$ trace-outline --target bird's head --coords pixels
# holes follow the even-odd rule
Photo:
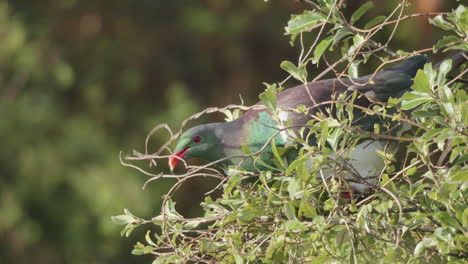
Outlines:
[[[222,138],[223,131],[220,123],[214,123],[194,127],[188,130],[181,135],[173,154],[169,159],[169,165],[171,172],[182,159],[185,160],[189,158],[200,158],[209,161],[214,161],[223,157]]]

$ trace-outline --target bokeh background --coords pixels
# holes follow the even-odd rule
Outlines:
[[[143,237],[145,230],[137,230],[128,238],[119,237],[121,227],[111,223],[110,216],[121,214],[125,207],[140,217],[149,218],[160,213],[161,196],[169,189],[171,181],[152,182],[145,190],[141,188],[147,177],[119,163],[119,152],[130,153],[133,149],[142,150],[146,134],[156,125],[164,122],[175,128],[186,117],[209,106],[221,106],[240,102],[239,95],[249,104],[255,103],[263,87],[262,83],[282,81],[287,75],[278,67],[282,60],[296,61],[299,53],[298,47],[291,47],[283,29],[291,14],[302,12],[307,6],[293,0],[205,0],[191,1],[169,0],[0,0],[0,263],[149,263],[152,257],[131,256],[130,252],[135,242]],[[405,21],[390,45],[396,49],[411,50],[431,47],[443,32],[430,27],[424,18]],[[194,181],[176,195],[177,209],[186,216],[196,216],[203,193],[216,183],[206,181]],[[454,0],[419,0],[407,8],[407,12],[448,11],[458,3]],[[362,20],[385,14],[395,5],[394,1],[374,1],[378,4]],[[348,15],[366,1],[350,1],[346,11]],[[157,135],[152,143],[155,148],[166,139],[165,135]],[[222,116],[214,115],[202,121],[222,120]],[[321,70],[309,67],[310,77]]]

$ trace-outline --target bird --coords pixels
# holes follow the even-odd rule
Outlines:
[[[427,57],[422,55],[415,55],[393,66],[384,68],[376,73],[356,78],[342,78],[326,79],[302,84],[276,93],[278,111],[276,115],[261,102],[238,118],[230,122],[202,124],[189,129],[182,134],[168,163],[172,171],[181,160],[186,160],[190,158],[199,158],[209,162],[223,160],[218,165],[225,169],[232,165],[238,164],[240,168],[250,172],[255,172],[271,168],[273,157],[272,148],[266,144],[270,138],[274,136],[274,145],[284,147],[294,143],[291,134],[298,133],[299,129],[286,130],[286,124],[291,127],[306,127],[313,116],[319,113],[327,114],[327,110],[333,109],[329,102],[343,94],[353,94],[355,90],[360,94],[364,95],[355,100],[354,104],[367,108],[376,101],[386,102],[390,97],[397,98],[401,97],[406,91],[410,90],[417,71],[422,68],[427,61]],[[384,150],[387,142],[368,139],[358,143],[349,155],[349,164],[359,176],[365,179],[370,179],[379,174],[385,166],[385,161],[375,152]],[[367,131],[372,131],[375,123],[382,122],[378,117],[363,115],[352,125]],[[350,184],[353,191],[364,192],[368,189],[368,184],[360,182],[355,182]],[[253,153],[263,150],[257,159],[253,158],[244,159],[238,158],[244,154],[246,149]],[[303,104],[308,111],[300,113],[293,110]],[[318,144],[314,137],[308,144]],[[334,174],[328,170],[327,174]]]

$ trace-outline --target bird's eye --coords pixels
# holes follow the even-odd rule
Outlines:
[[[196,136],[193,138],[193,142],[195,143],[199,143],[201,141],[201,137],[200,136]]]

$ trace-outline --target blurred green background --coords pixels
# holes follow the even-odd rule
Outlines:
[[[121,214],[124,207],[141,217],[148,218],[159,214],[161,197],[168,189],[171,181],[152,182],[145,190],[141,188],[147,176],[119,164],[119,151],[130,152],[134,149],[142,151],[146,135],[154,125],[165,122],[175,128],[186,117],[208,106],[221,106],[240,102],[240,94],[248,105],[254,103],[264,87],[261,82],[279,82],[288,75],[278,67],[282,60],[297,61],[298,47],[291,47],[283,29],[292,13],[301,13],[307,6],[292,0],[202,0],[198,1],[118,0],[12,0],[0,2],[0,192],[0,263],[141,263],[151,261],[151,257],[132,256],[130,252],[135,242],[143,237],[145,230],[136,230],[129,239],[120,237],[120,227],[110,222],[110,216]],[[430,47],[443,32],[433,29],[423,20],[414,19],[404,23],[391,45],[400,49],[412,50]],[[196,215],[203,193],[213,186],[213,182],[195,181],[177,194],[177,209],[186,216]],[[456,5],[456,0],[422,0],[407,8],[409,12],[447,10]],[[394,3],[386,1],[370,11],[367,18],[387,13]],[[346,13],[350,14],[365,1],[352,1]],[[159,134],[151,145],[156,149],[167,137]],[[222,116],[214,116],[204,121],[222,120]],[[319,70],[309,69],[313,77]]]

